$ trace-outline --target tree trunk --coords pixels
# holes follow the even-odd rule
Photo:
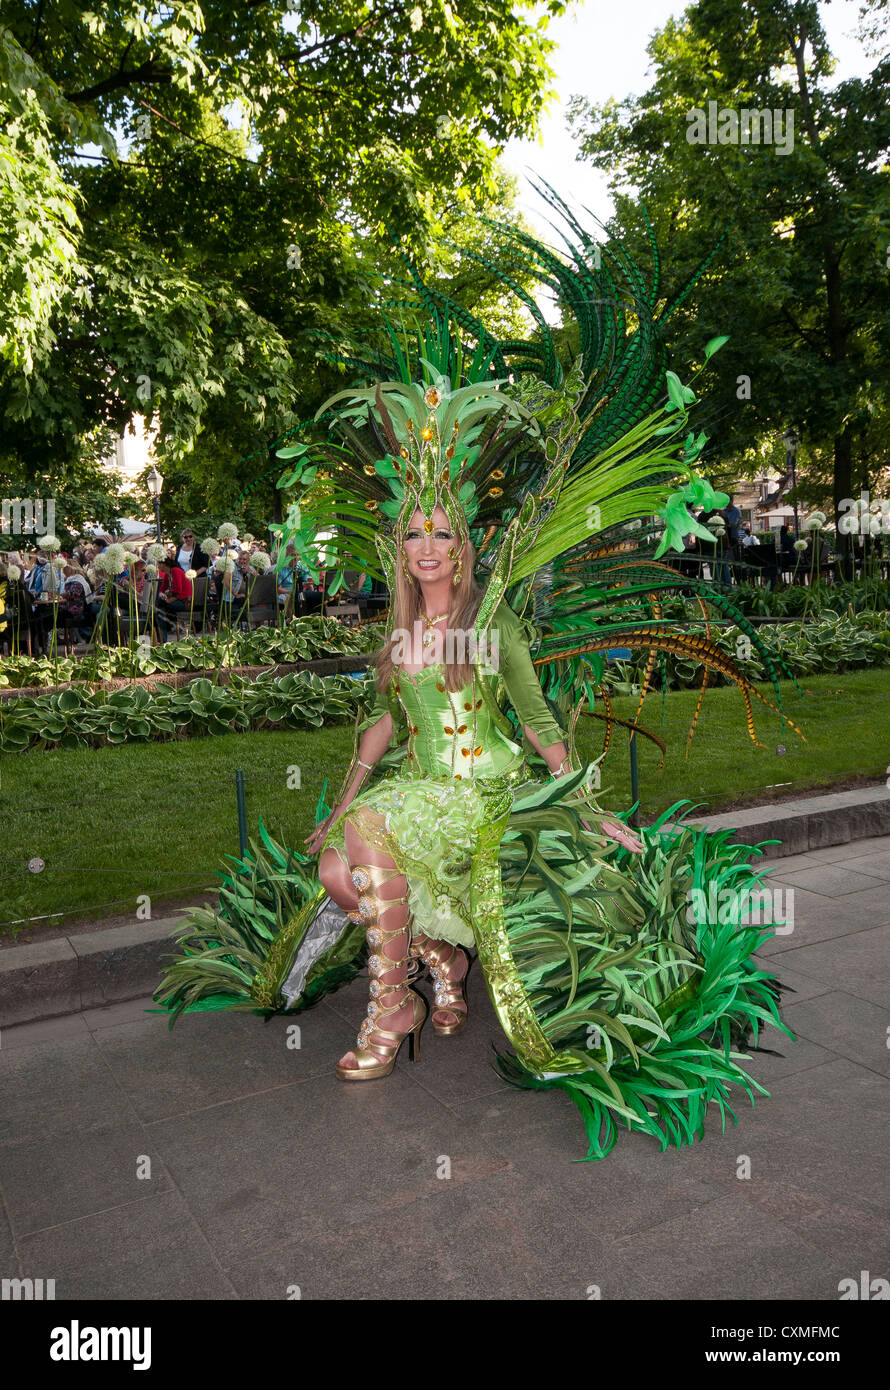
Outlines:
[[[841,513],[841,503],[853,496],[852,467],[852,430],[849,423],[834,441],[834,489],[833,496],[836,520]],[[855,544],[853,536],[837,532],[837,550],[840,567],[845,578],[853,579],[855,575]]]

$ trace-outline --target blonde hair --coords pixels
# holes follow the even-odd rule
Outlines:
[[[418,580],[403,570],[404,551],[400,542],[397,549],[395,582],[390,611],[390,634],[381,650],[375,655],[374,662],[378,692],[385,692],[396,669],[393,657],[393,650],[398,640],[395,634],[401,631],[413,634],[415,622],[422,622],[422,595]],[[468,539],[460,553],[461,582],[451,588],[447,628],[467,632],[472,630],[484,592],[476,582],[474,576],[475,551]],[[473,669],[469,661],[447,661],[448,646],[444,645],[444,682],[448,691],[457,692],[471,681]]]

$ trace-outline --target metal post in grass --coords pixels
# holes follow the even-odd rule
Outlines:
[[[631,787],[631,800],[635,808],[639,800],[639,787],[636,736],[635,728],[630,735],[629,744]],[[636,826],[638,822],[638,808],[634,810],[629,818],[631,825]]]
[[[639,783],[636,738],[636,732],[635,728],[631,730],[629,741],[630,772],[631,778],[631,797],[632,805],[636,806],[639,799]],[[621,647],[607,650],[605,655],[608,660],[629,660],[632,656],[631,649]],[[629,819],[629,823],[633,826],[638,825],[638,810],[634,810]]]
[[[243,861],[246,856],[248,847],[247,838],[247,828],[245,790],[245,778],[243,770],[236,770],[235,774],[240,856]]]

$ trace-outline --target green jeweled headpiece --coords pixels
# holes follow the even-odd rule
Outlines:
[[[435,373],[432,384],[382,382],[373,387],[339,393],[321,406],[316,419],[333,412],[334,426],[349,454],[341,459],[332,479],[345,491],[357,479],[357,464],[368,483],[364,508],[385,522],[377,547],[386,571],[391,577],[395,548],[402,543],[415,510],[422,510],[427,531],[432,531],[432,516],[438,505],[446,512],[459,551],[467,541],[472,524],[487,524],[502,511],[499,499],[507,497],[505,464],[523,449],[534,447],[540,431],[529,410],[500,391],[501,381],[474,383],[452,391],[448,378]],[[362,464],[357,442],[367,446],[370,437],[380,443],[380,457]]]

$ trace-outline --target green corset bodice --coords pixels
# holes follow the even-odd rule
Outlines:
[[[518,781],[525,768],[523,750],[497,726],[482,688],[483,675],[477,674],[460,692],[450,692],[444,687],[442,663],[435,663],[412,675],[399,669],[392,685],[408,734],[408,746],[405,769],[409,776],[455,780],[499,777],[516,771]]]

